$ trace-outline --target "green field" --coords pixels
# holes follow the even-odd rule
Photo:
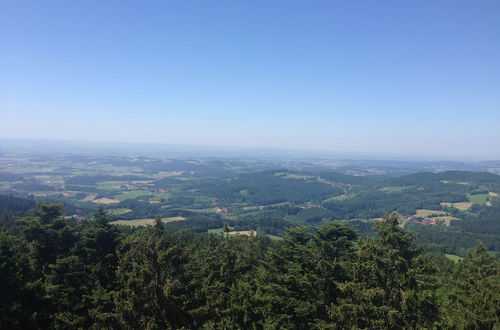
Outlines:
[[[224,234],[224,229],[222,228],[218,228],[216,229],[208,229],[208,233],[211,234],[215,234],[220,235]]]
[[[444,254],[446,258],[447,258],[452,261],[457,262],[461,261],[462,259],[463,261],[463,257],[457,256],[458,255],[448,254]]]
[[[156,219],[152,218],[147,218],[145,219],[123,220],[119,220],[110,222],[111,224],[133,226],[133,227],[142,226],[153,225]],[[182,221],[186,220],[186,218],[178,216],[176,217],[162,218],[162,223],[167,223],[175,221]]]
[[[353,194],[343,194],[341,195],[335,196],[324,200],[323,203],[326,203],[332,201],[340,201],[348,199],[355,197],[355,195]]]
[[[489,199],[489,194],[469,194],[468,197],[469,201],[475,204],[484,205]]]
[[[179,210],[192,212],[199,213],[215,213],[215,212],[214,208],[209,208],[197,209],[179,208]]]
[[[101,182],[98,182],[97,184],[97,188],[105,190],[120,190],[120,187],[126,183],[127,182],[119,181],[105,181]]]
[[[425,217],[423,218],[429,217],[434,215],[441,216],[446,216],[449,214],[446,212],[437,210],[423,209],[418,209],[414,216],[421,217]]]
[[[282,176],[280,176],[284,179],[309,179],[313,181],[316,181],[314,176],[308,175],[303,175],[291,173],[287,173],[286,175]]]
[[[143,196],[147,196],[151,194],[149,191],[141,190],[134,190],[132,191],[128,191],[114,196],[114,198],[120,201],[123,201],[127,199],[134,199]]]
[[[459,210],[461,211],[465,211],[469,209],[472,205],[472,203],[470,202],[457,202],[453,203],[449,202],[443,202],[439,204],[446,207],[454,207]]]
[[[387,186],[380,189],[378,190],[385,192],[391,193],[392,192],[400,192],[411,188],[411,186]]]
[[[120,215],[132,212],[133,211],[127,208],[118,208],[114,209],[109,209],[106,211],[113,215]]]

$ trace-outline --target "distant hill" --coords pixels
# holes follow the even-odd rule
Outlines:
[[[363,184],[367,184],[373,182],[373,179],[370,178],[365,176],[356,176],[344,174],[336,172],[325,172],[327,173],[322,173],[318,176],[323,179],[333,182],[335,182],[347,184],[354,184],[358,185]]]
[[[0,213],[10,213],[18,215],[23,215],[28,213],[32,209],[37,205],[34,199],[16,197],[11,195],[6,195],[0,194]]]
[[[496,185],[500,185],[500,176],[492,173],[486,172],[453,171],[447,171],[438,173],[426,172],[422,172],[390,179],[386,181],[386,184],[403,186],[420,185],[433,182],[464,184],[476,185],[481,184]]]

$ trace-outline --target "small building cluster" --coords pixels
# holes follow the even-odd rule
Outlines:
[[[228,212],[227,208],[223,207],[218,207],[217,205],[214,209],[215,213],[224,217],[228,217],[232,215],[229,213]]]
[[[402,217],[403,219],[402,225],[403,227],[407,224],[405,223],[411,222],[423,225],[430,226],[436,226],[438,225],[438,221],[436,219],[427,217],[414,216],[410,216],[406,217],[404,216]]]

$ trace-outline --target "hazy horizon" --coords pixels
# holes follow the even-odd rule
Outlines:
[[[316,152],[391,155],[428,159],[495,160],[500,158],[500,2],[483,0],[471,2],[442,1],[405,3],[390,1],[365,2],[329,1],[306,2],[294,1],[255,2],[233,1],[202,2],[56,1],[3,1],[0,8],[0,139],[109,142],[304,150]]]
[[[327,150],[296,148],[259,147],[227,145],[180,144],[151,143],[147,142],[124,142],[102,141],[31,139],[8,139],[0,138],[0,152],[28,153],[81,153],[90,155],[104,153],[119,156],[132,156],[186,158],[192,157],[197,158],[264,158],[305,160],[309,159],[358,160],[417,162],[458,162],[469,163],[493,161],[500,163],[500,159],[475,157],[459,157],[447,156],[435,157],[431,155],[417,155],[409,153],[346,152]]]

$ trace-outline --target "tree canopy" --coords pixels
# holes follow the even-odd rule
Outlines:
[[[125,229],[110,225],[105,211],[99,208],[90,220],[84,221],[61,217],[61,205],[40,205],[33,216],[18,217],[12,222],[4,223],[0,229],[0,329],[46,328],[125,329],[133,328],[156,329],[232,328],[251,329],[358,329],[452,328],[489,329],[500,326],[499,315],[500,295],[499,278],[500,262],[481,245],[472,249],[466,258],[456,263],[439,258],[425,255],[415,243],[415,233],[399,228],[399,214],[391,213],[375,224],[375,237],[361,237],[344,222],[334,221],[318,227],[301,226],[288,229],[281,240],[272,240],[264,235],[255,237],[199,234],[168,230],[158,217],[153,226],[137,229]]]

